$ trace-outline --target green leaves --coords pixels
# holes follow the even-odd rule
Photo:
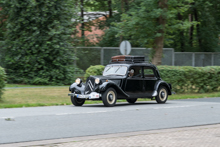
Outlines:
[[[5,54],[4,59],[8,75],[8,82],[15,83],[44,84],[67,84],[71,83],[70,74],[74,75],[74,68],[70,68],[69,65],[73,64],[73,51],[69,48],[72,44],[71,37],[73,28],[75,27],[70,19],[74,19],[73,14],[77,13],[74,8],[75,0],[53,0],[55,1],[47,0],[16,0],[12,2],[7,0],[1,0],[0,3],[5,14],[7,14],[6,26],[7,30],[5,37],[5,41],[3,45]]]
[[[212,92],[218,91],[220,88],[219,84],[220,80],[220,74],[219,76],[220,71],[220,67],[218,66],[197,67],[184,66],[158,66],[159,71],[162,78],[165,81],[172,84],[173,90],[173,91],[177,92],[186,93],[193,92],[197,93]]]
[[[84,76],[85,80],[86,79],[91,75],[102,75],[102,73],[104,70],[105,66],[101,65],[94,65],[96,66],[91,66],[86,70],[86,74]]]

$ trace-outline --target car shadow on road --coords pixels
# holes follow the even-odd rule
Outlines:
[[[125,103],[127,102],[123,103],[125,102],[122,103],[118,102],[120,103],[116,103],[114,107],[124,106],[123,107],[129,106],[133,106],[137,105],[135,106],[146,105],[153,105],[157,104],[158,105],[162,105],[155,102],[137,102],[133,104]],[[101,103],[99,104],[88,104],[82,106],[84,107],[103,107],[108,108],[102,104]],[[109,108],[114,108],[112,107],[107,107]]]

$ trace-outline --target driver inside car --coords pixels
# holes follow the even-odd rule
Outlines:
[[[129,77],[132,77],[134,74],[134,69],[131,69],[129,72]]]

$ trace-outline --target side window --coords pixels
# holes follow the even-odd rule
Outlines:
[[[132,66],[134,67],[131,67],[129,71],[133,70],[131,71],[134,73],[128,75],[131,77],[142,77],[142,71],[141,67],[137,66]]]
[[[144,67],[144,77],[155,77],[155,75],[153,69],[148,67]]]

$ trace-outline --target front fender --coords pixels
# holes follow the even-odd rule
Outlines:
[[[105,91],[109,88],[111,87],[115,89],[117,93],[121,95],[123,97],[131,97],[127,94],[116,84],[113,82],[110,81],[102,83],[99,87],[100,92],[104,92]]]
[[[85,86],[82,82],[81,85],[78,86],[76,83],[74,83],[69,87],[69,91],[74,92],[77,94],[84,94],[85,88]]]
[[[169,84],[162,80],[158,81],[157,81],[154,87],[154,90],[157,91],[159,87],[163,85],[164,86],[167,88],[169,96],[170,95],[172,94],[171,89],[172,89],[171,84]]]

